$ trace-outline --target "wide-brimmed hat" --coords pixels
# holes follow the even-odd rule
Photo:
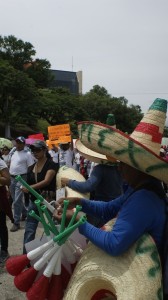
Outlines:
[[[109,160],[108,161],[107,156],[97,152],[93,151],[85,146],[81,141],[81,140],[78,139],[75,144],[76,146],[76,147],[82,156],[83,156],[87,159],[91,161],[96,163],[103,164],[115,163],[117,162],[115,158],[110,157],[110,163]],[[116,125],[115,118],[114,114],[108,114],[106,120],[106,124],[107,124],[116,128]]]
[[[61,183],[61,179],[62,177],[69,178],[73,180],[75,180],[81,182],[85,182],[86,180],[83,176],[83,175],[79,173],[79,172],[74,169],[67,166],[63,166],[61,167],[60,167],[57,173],[56,178],[56,183],[57,189],[60,189],[62,187]],[[87,193],[84,194],[76,191],[67,186],[65,186],[65,197],[75,197],[89,199],[90,195],[91,194]]]
[[[81,122],[78,124],[79,138],[85,146],[92,150],[106,155],[109,160],[112,157],[156,178],[164,182],[168,183],[168,162],[159,156],[160,154],[161,142],[166,118],[167,106],[167,100],[163,99],[157,98],[150,107],[148,111],[144,116],[131,135],[128,135],[119,130],[105,124],[90,121],[86,122]]]
[[[5,147],[9,149],[12,149],[13,147],[13,146],[12,142],[8,139],[4,138],[0,138],[0,149],[4,148]]]
[[[106,156],[106,155],[101,154],[97,152],[91,150],[85,146],[84,145],[79,139],[78,139],[75,144],[77,149],[82,156],[84,156],[84,157],[92,162],[98,163],[101,164],[108,164],[109,162]],[[111,158],[110,161],[110,162],[114,162],[115,164],[116,160],[116,159]]]
[[[81,300],[92,299],[97,300],[104,299],[133,300],[161,299],[162,291],[162,278],[161,267],[159,259],[159,255],[155,244],[152,238],[148,235],[143,235],[140,239],[131,246],[124,254],[115,257],[108,254],[94,245],[90,243],[84,251],[72,275],[64,296],[64,300]],[[104,229],[107,231],[111,231],[111,224],[107,224]]]

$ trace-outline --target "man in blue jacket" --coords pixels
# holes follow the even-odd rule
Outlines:
[[[118,164],[116,160],[109,162],[105,156],[90,150],[82,144],[80,140],[77,139],[76,146],[80,154],[85,157],[89,160],[95,162],[96,164],[93,169],[89,178],[84,182],[82,182],[63,177],[61,180],[62,186],[66,185],[72,189],[81,193],[94,192],[94,200],[99,200],[107,202],[108,201],[114,199],[118,197],[122,194],[122,181],[120,173],[118,168]],[[96,227],[100,227],[104,224],[100,218],[93,217],[89,219],[90,223],[94,224]]]

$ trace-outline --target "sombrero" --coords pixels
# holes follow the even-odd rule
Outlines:
[[[119,130],[107,125],[101,123],[88,121],[89,122],[81,122],[78,124],[79,138],[84,145],[90,149],[106,155],[109,160],[112,157],[127,164],[164,182],[168,183],[168,163],[158,155],[160,155],[161,142],[166,118],[167,106],[167,100],[157,98],[150,107],[148,111],[144,116],[131,135],[128,135]]]
[[[162,277],[160,261],[156,246],[152,239],[149,235],[143,235],[138,241],[131,246],[127,252],[117,257],[111,256],[91,243],[90,242],[84,251],[72,275],[64,296],[63,300],[104,300],[108,299],[110,300],[114,299],[121,300],[151,300],[162,299]],[[107,223],[105,230],[111,230],[111,225]]]
[[[11,149],[13,148],[13,145],[11,141],[5,138],[0,138],[0,148],[8,147],[6,148]]]
[[[84,145],[79,139],[78,139],[75,144],[77,149],[82,156],[84,156],[84,157],[92,162],[98,163],[101,164],[108,164],[109,162],[106,156],[106,155],[101,154],[97,152],[91,150],[85,146]],[[111,162],[112,162],[116,163],[116,159],[111,158],[110,161]]]
[[[96,163],[103,164],[116,163],[116,159],[111,157],[110,158],[110,162],[107,158],[107,156],[97,152],[93,151],[85,146],[81,141],[81,140],[78,139],[75,144],[76,146],[76,147],[82,156],[83,156],[87,159],[91,161]],[[106,124],[111,126],[115,128],[116,128],[115,119],[114,115],[113,114],[109,114],[107,115]]]
[[[83,176],[82,174],[81,174],[77,171],[72,168],[65,166],[63,166],[59,168],[56,178],[56,183],[57,189],[60,189],[62,187],[61,184],[61,179],[62,177],[69,178],[73,180],[76,180],[81,182],[85,182],[86,180]],[[67,186],[65,186],[65,196],[68,197],[75,197],[89,199],[90,194],[89,193],[85,194],[81,193],[78,192],[73,190]]]

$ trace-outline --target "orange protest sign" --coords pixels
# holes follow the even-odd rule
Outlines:
[[[70,125],[68,124],[60,124],[62,125],[49,126],[48,128],[48,132],[49,140],[55,140],[61,138],[59,137],[63,137],[70,136],[71,135],[70,130]]]
[[[71,142],[71,136],[62,136],[60,137],[56,140],[55,140],[58,144],[63,143],[67,143]]]

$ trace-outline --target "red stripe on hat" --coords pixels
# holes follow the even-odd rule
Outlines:
[[[144,133],[144,134],[148,134],[152,136],[152,141],[156,143],[160,143],[161,145],[162,135],[159,131],[159,126],[143,122],[142,122],[138,124],[134,131],[134,132],[136,131]]]

